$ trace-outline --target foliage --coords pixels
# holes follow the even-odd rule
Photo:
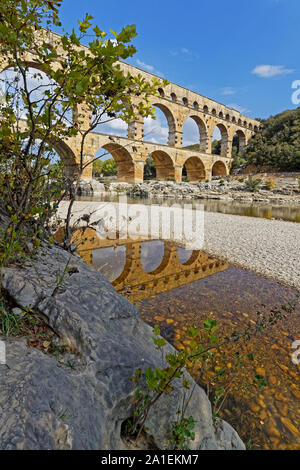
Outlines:
[[[266,182],[266,188],[269,190],[273,190],[275,187],[275,179],[273,177],[269,177],[267,181]]]
[[[144,178],[154,179],[156,176],[156,171],[154,161],[152,157],[148,157],[146,160],[144,168]]]
[[[137,51],[131,42],[136,36],[135,25],[126,26],[120,33],[110,30],[110,37],[97,26],[92,26],[93,17],[87,14],[83,20],[78,22],[78,32],[73,29],[71,34],[62,30],[62,36],[52,35],[42,27],[61,31],[61,25],[58,12],[61,1],[33,0],[3,0],[0,5],[0,69],[11,70],[2,81],[4,92],[0,105],[0,197],[3,202],[3,208],[10,217],[9,227],[0,236],[0,265],[33,252],[38,248],[42,239],[49,236],[48,223],[60,200],[67,195],[71,199],[66,223],[67,227],[65,248],[70,248],[70,214],[79,180],[87,165],[92,164],[92,159],[85,160],[85,145],[89,134],[102,122],[120,118],[128,123],[141,117],[153,116],[153,109],[150,103],[150,96],[157,94],[157,88],[165,83],[156,78],[149,84],[140,74],[133,76],[122,71],[119,61],[130,57]],[[58,151],[72,170],[77,169],[75,180],[68,174],[53,175],[52,168],[54,149]],[[81,151],[76,155],[62,143],[75,136]],[[86,44],[85,48],[80,47],[81,42]],[[87,114],[91,116],[90,120],[85,119]]]
[[[245,182],[246,186],[250,191],[255,192],[257,191],[259,186],[261,182],[261,179],[259,178],[254,178],[251,176],[249,176],[247,180]]]
[[[96,177],[100,177],[102,173],[102,169],[103,163],[101,160],[98,159],[93,162],[93,176]]]
[[[253,138],[251,138],[245,151],[244,155],[249,165],[255,165],[259,168],[266,166],[286,171],[300,171],[300,108],[293,110],[289,110],[261,121],[262,126]]]
[[[103,162],[102,168],[102,172],[104,176],[113,176],[117,174],[117,168],[115,160],[112,158],[113,159],[108,159]]]
[[[243,331],[234,331],[229,335],[219,335],[217,322],[214,318],[210,317],[203,321],[202,328],[190,327],[187,333],[190,339],[189,346],[183,349],[172,352],[166,352],[167,342],[160,335],[160,329],[155,325],[153,332],[153,341],[162,358],[162,367],[148,368],[143,372],[141,368],[136,370],[135,377],[131,379],[136,386],[134,398],[134,408],[133,417],[127,423],[126,430],[127,436],[137,440],[144,427],[150,410],[161,396],[171,394],[175,386],[175,381],[181,384],[184,398],[181,410],[178,410],[178,420],[171,424],[169,445],[173,449],[188,449],[188,442],[194,438],[193,428],[195,423],[192,416],[186,417],[187,408],[193,392],[190,388],[191,384],[187,377],[185,372],[196,372],[201,384],[206,386],[207,393],[213,405],[213,417],[216,418],[220,412],[230,392],[235,389],[252,388],[256,389],[267,385],[263,375],[255,375],[252,380],[248,378],[245,383],[240,383],[241,374],[247,362],[255,360],[253,354],[249,350],[251,338],[256,335],[262,334],[266,329],[275,325],[279,321],[286,318],[295,308],[295,304],[290,304],[279,309],[273,309],[268,315],[265,311],[257,312],[257,321],[249,322]],[[241,345],[242,353],[237,347]],[[189,398],[185,399],[188,392]]]
[[[232,161],[231,170],[232,171],[245,165],[246,163],[246,159],[239,155],[235,155],[237,156],[234,156]]]
[[[178,421],[172,423],[172,427],[170,437],[170,442],[171,446],[175,449],[182,450],[189,450],[189,442],[195,440],[195,434],[193,430],[195,426],[195,422],[193,416],[185,417],[181,410],[178,410],[177,415],[178,413],[179,417]]]
[[[219,155],[221,155],[221,140],[213,140],[212,143],[212,154]]]

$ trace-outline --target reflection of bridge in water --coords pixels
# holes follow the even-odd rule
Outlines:
[[[88,265],[93,266],[93,252],[107,248],[125,247],[126,251],[122,272],[111,283],[119,293],[128,297],[131,301],[135,301],[150,297],[190,283],[201,279],[221,271],[228,269],[229,265],[215,258],[210,257],[202,251],[198,250],[191,251],[189,259],[184,262],[181,262],[178,255],[178,245],[171,241],[163,241],[164,250],[161,262],[152,272],[146,272],[143,263],[141,254],[143,245],[151,243],[151,241],[145,239],[131,240],[118,239],[112,240],[99,238],[94,230],[88,229],[83,232],[79,231],[74,234],[73,242],[78,245],[78,253]]]

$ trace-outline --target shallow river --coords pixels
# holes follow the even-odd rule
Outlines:
[[[137,304],[142,319],[151,325],[160,325],[162,334],[178,349],[189,346],[187,330],[190,325],[201,326],[203,320],[210,316],[217,320],[219,332],[228,333],[234,330],[243,330],[249,322],[255,322],[257,310],[269,312],[277,307],[295,300],[297,293],[294,289],[283,286],[276,282],[228,265],[201,252],[192,252],[177,247],[173,242],[153,241],[95,240],[92,234],[90,238],[85,234],[88,239],[80,248],[79,252],[85,261],[107,276],[118,292]],[[235,427],[250,449],[300,449],[300,385],[299,366],[292,363],[292,343],[300,337],[300,310],[298,301],[296,309],[288,318],[269,328],[261,336],[252,338],[250,347],[255,361],[248,361],[238,378],[238,387],[231,391],[221,411],[220,415]],[[266,376],[267,386],[257,389],[243,385],[257,374]],[[231,369],[230,354],[226,360],[226,368]],[[198,373],[194,370],[194,378],[201,383]],[[212,377],[215,371],[209,371]]]
[[[197,200],[169,198],[161,199],[163,198],[139,198],[127,197],[128,203],[159,204],[170,205],[175,204],[193,204],[194,207],[197,204],[203,204],[206,211],[253,217],[258,217],[270,219],[278,219],[296,222],[300,223],[300,204],[273,204],[255,203],[231,201],[229,202],[217,200]],[[95,201],[107,201],[118,202],[118,195],[103,195],[102,197],[98,196],[93,197],[89,196],[82,196],[77,198],[78,200]]]

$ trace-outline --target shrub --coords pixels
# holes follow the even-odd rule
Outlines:
[[[266,188],[269,190],[273,190],[275,187],[275,179],[272,177],[270,177],[266,182]]]
[[[257,191],[259,186],[261,182],[261,179],[259,178],[254,178],[251,176],[249,176],[245,183],[247,188],[251,191],[253,192]]]

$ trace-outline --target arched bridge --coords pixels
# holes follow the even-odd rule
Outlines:
[[[163,112],[168,122],[168,144],[164,145],[147,142],[147,136],[144,136],[144,121],[141,117],[138,121],[131,122],[128,127],[127,138],[123,138],[95,132],[91,133],[86,140],[84,150],[85,163],[92,161],[101,149],[111,154],[116,162],[118,173],[118,181],[131,183],[142,182],[144,177],[144,167],[147,157],[152,156],[156,169],[156,180],[162,180],[173,179],[181,182],[183,167],[185,167],[189,181],[210,180],[212,176],[228,175],[232,160],[232,146],[233,138],[236,134],[239,141],[239,151],[243,150],[249,139],[259,127],[260,123],[220,103],[173,83],[169,83],[166,87],[158,89],[158,96],[151,97],[151,104]],[[53,142],[55,149],[65,163],[66,172],[72,175],[78,171],[80,159],[80,143],[79,138],[74,137],[58,144]],[[182,148],[183,127],[188,118],[193,119],[199,130],[199,147],[196,151],[189,148]],[[150,83],[154,75],[124,62],[120,62],[121,69],[134,76],[140,74]],[[220,155],[212,154],[212,146],[213,134],[216,127],[220,130],[221,138],[221,150]],[[78,110],[85,116],[80,125],[85,129],[89,128],[91,117],[89,112],[86,108]],[[84,171],[83,178],[92,178],[92,165],[87,165]],[[45,34],[49,43],[54,42],[58,35],[45,30]],[[34,58],[28,54],[27,63],[32,67],[41,68],[41,64],[35,64]]]
[[[178,256],[178,245],[171,241],[164,241],[163,255],[160,264],[151,272],[146,272],[143,263],[141,255],[142,245],[150,242],[146,239],[140,239],[136,241],[120,239],[111,240],[98,238],[94,230],[90,229],[83,230],[85,231],[80,230],[74,234],[72,241],[78,246],[77,251],[84,261],[91,266],[93,265],[93,252],[105,248],[115,248],[119,246],[127,247],[123,266],[121,272],[112,283],[116,290],[121,294],[126,296],[132,301],[140,300],[204,278],[208,276],[228,269],[228,264],[215,258],[209,256],[200,250],[193,250],[188,260],[181,262]]]

